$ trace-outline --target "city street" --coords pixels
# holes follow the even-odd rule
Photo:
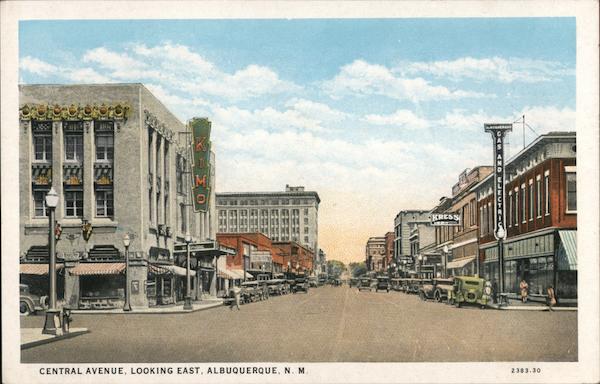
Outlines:
[[[422,302],[417,296],[396,292],[358,292],[356,288],[326,286],[310,290],[310,292],[271,298],[265,301],[241,306],[240,312],[224,307],[186,314],[118,315],[75,315],[71,327],[87,327],[91,333],[22,351],[22,361],[26,363],[88,363],[97,362],[116,363],[187,362],[257,362],[262,361],[285,362],[295,361],[312,362],[450,362],[473,361],[577,361],[577,312],[502,311],[472,307],[457,308],[432,302]],[[43,316],[33,316],[21,319],[21,327],[42,327]]]

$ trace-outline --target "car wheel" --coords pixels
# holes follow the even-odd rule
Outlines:
[[[24,316],[28,316],[31,312],[31,310],[29,306],[26,302],[20,302],[20,308],[19,306],[20,312],[20,314]]]
[[[434,299],[436,302],[440,302],[441,300],[441,295],[439,291],[436,291],[434,295]]]

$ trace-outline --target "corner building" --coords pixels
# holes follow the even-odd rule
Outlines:
[[[153,304],[168,304],[184,299],[185,266],[175,250],[185,246],[185,234],[189,232],[193,245],[202,243],[205,249],[193,255],[193,297],[214,293],[214,267],[211,259],[218,256],[218,246],[207,239],[215,239],[215,205],[214,192],[207,212],[196,213],[191,210],[190,149],[191,136],[187,128],[141,84],[108,84],[104,85],[20,85],[20,162],[19,166],[21,279],[41,294],[48,294],[48,212],[44,198],[50,188],[54,187],[60,198],[56,211],[56,219],[62,231],[56,245],[59,274],[58,297],[73,308],[115,308],[123,305],[125,283],[130,287],[132,307],[143,307]],[[126,233],[131,237],[129,281],[125,281],[125,271],[123,238]],[[210,154],[210,180],[215,181],[214,154]]]

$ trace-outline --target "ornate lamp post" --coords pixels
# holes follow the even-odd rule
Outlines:
[[[191,310],[192,308],[191,295],[190,286],[191,288],[190,273],[190,244],[192,240],[190,234],[186,233],[185,237],[186,247],[186,293],[183,310]]]
[[[46,205],[49,210],[49,278],[49,307],[46,312],[45,323],[42,332],[44,334],[58,335],[62,334],[60,311],[57,307],[56,272],[56,259],[55,242],[56,240],[54,231],[55,225],[55,209],[57,206],[59,201],[59,197],[54,188],[52,187],[45,197],[45,201]]]
[[[129,255],[130,237],[127,232],[123,237],[123,244],[125,248],[125,263],[126,271],[125,294],[125,301],[123,309],[125,311],[131,311],[130,297],[129,280]]]

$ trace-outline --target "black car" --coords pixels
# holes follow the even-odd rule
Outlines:
[[[383,276],[379,276],[378,278],[377,276],[377,281],[376,292],[378,292],[380,290],[384,290],[387,292],[389,292],[390,288],[390,282],[388,277]]]
[[[293,293],[298,293],[296,292],[302,291],[306,293],[308,293],[309,285],[309,281],[305,278],[295,278],[295,283],[293,287]]]

